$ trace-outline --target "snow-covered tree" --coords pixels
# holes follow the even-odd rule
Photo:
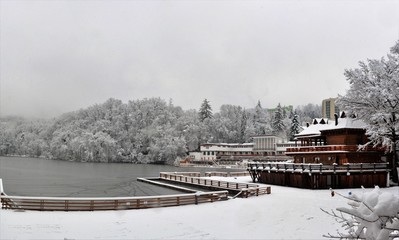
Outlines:
[[[300,125],[298,119],[299,118],[297,114],[295,112],[292,117],[291,123],[290,134],[290,140],[293,140],[295,135],[299,133],[300,131]]]
[[[382,192],[377,185],[372,191],[366,192],[365,191],[360,195],[352,194],[350,191],[347,197],[339,192],[331,191],[332,196],[338,195],[349,200],[348,205],[350,207],[341,207],[329,212],[322,209],[322,211],[334,217],[344,227],[346,232],[338,232],[334,234],[323,235],[327,238],[340,239],[355,239],[378,240],[386,240],[399,238],[399,197],[389,192]]]
[[[239,142],[242,143],[246,142],[246,135],[248,120],[247,122],[248,118],[247,113],[244,108],[241,114],[240,128],[239,137]]]
[[[388,152],[392,152],[393,161],[391,174],[393,182],[398,182],[398,175],[397,168],[398,162],[396,153],[399,133],[399,40],[395,46],[391,48],[391,54],[388,54],[386,58],[367,60],[367,62],[359,62],[360,68],[345,70],[345,75],[350,84],[350,88],[347,92],[345,96],[339,96],[338,103],[341,109],[349,110],[367,123],[367,134],[370,140],[369,144],[386,146]]]
[[[279,103],[274,114],[272,125],[273,129],[273,133],[277,135],[282,135],[284,132],[286,128],[284,121],[283,110],[280,103]]]
[[[203,120],[211,118],[213,117],[212,110],[210,103],[207,99],[204,99],[204,100],[201,105],[199,112],[199,117],[201,121],[205,121]]]
[[[309,103],[309,104],[301,106],[296,107],[295,111],[299,118],[298,119],[301,125],[306,125],[304,124],[309,123],[315,118],[321,118],[322,116],[322,109],[321,105],[313,104]]]
[[[260,135],[270,133],[270,128],[268,124],[267,114],[265,110],[265,109],[262,108],[261,103],[259,100],[255,108],[255,112],[253,116],[253,127],[256,135]]]

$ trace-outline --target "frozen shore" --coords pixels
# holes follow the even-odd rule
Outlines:
[[[334,233],[341,227],[333,218],[322,212],[320,208],[328,210],[346,206],[346,200],[336,196],[332,198],[329,190],[311,190],[272,186],[272,194],[244,199],[235,199],[223,202],[175,207],[134,210],[87,212],[42,212],[30,211],[22,212],[6,210],[0,210],[0,239],[321,239],[323,234]],[[399,196],[399,187],[381,189]],[[343,194],[365,191],[360,189],[337,190]],[[250,177],[239,177],[230,179],[242,182],[250,182]]]

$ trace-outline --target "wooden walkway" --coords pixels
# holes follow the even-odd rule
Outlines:
[[[149,196],[129,197],[94,198],[78,198],[56,197],[39,197],[17,196],[9,196],[5,194],[3,188],[2,181],[0,178],[0,191],[1,205],[2,209],[30,210],[47,211],[86,211],[109,210],[120,210],[139,209],[165,207],[205,203],[228,200],[228,191],[218,191],[170,195]]]
[[[232,182],[226,181],[214,180],[201,177],[199,172],[178,172],[174,173],[170,172],[160,172],[160,179],[172,182],[185,184],[208,189],[215,190],[227,190],[231,194],[241,197],[246,198],[252,196],[257,196],[271,193],[271,186],[261,186],[257,184]],[[237,176],[241,176],[238,173]]]

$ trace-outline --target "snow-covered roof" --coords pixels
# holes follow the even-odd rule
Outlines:
[[[227,147],[236,146],[251,146],[255,144],[253,143],[205,143],[200,145],[206,146],[204,145],[219,146],[229,146]]]
[[[338,118],[338,123],[336,126],[334,120],[327,121],[329,122],[325,124],[313,124],[306,128],[301,132],[295,135],[298,137],[311,136],[319,136],[321,133],[321,131],[329,130],[342,129],[365,129],[366,125],[364,121],[360,119],[354,118],[344,117],[346,118]]]

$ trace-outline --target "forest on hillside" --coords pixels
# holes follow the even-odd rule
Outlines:
[[[124,102],[112,98],[101,104],[97,104],[84,109],[64,114],[54,119],[27,119],[20,117],[4,117],[0,119],[0,155],[7,156],[14,155],[36,157],[74,161],[103,162],[159,163],[172,164],[178,159],[186,157],[189,151],[199,150],[200,144],[209,142],[240,143],[251,141],[252,136],[262,134],[274,134],[282,136],[288,139],[299,130],[300,126],[314,118],[321,116],[321,106],[310,104],[292,109],[279,105],[274,109],[263,109],[260,102],[252,109],[245,109],[241,107],[227,104],[220,107],[219,111],[214,113],[210,103],[205,99],[199,110],[185,110],[159,98],[153,98]]]

